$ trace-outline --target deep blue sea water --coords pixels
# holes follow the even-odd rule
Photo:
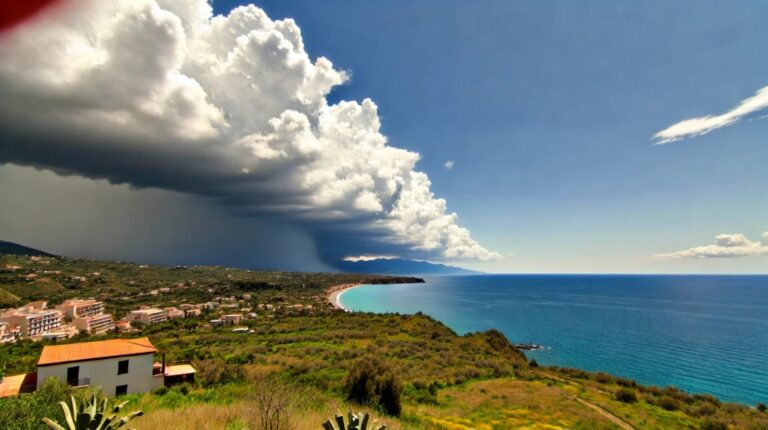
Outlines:
[[[512,342],[542,344],[546,349],[527,353],[541,364],[575,367],[595,371],[605,371],[646,384],[661,386],[673,385],[693,393],[710,393],[724,400],[753,404],[768,401],[768,276],[582,275],[479,275],[432,277],[426,278],[426,284],[374,285],[352,289],[343,293],[339,301],[345,308],[356,311],[413,313],[421,311],[443,322],[460,334],[494,328],[501,330]]]

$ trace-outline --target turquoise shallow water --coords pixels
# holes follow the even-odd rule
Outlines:
[[[521,275],[436,276],[425,279],[427,284],[374,285],[348,290],[341,295],[340,302],[345,308],[356,311],[413,313],[421,311],[442,321],[460,334],[494,328],[501,330],[511,341],[518,343],[528,342],[544,345],[547,349],[529,352],[528,356],[543,364],[565,366],[608,372],[647,384],[660,386],[673,385],[690,392],[713,394],[725,400],[752,404],[768,401],[768,276]]]

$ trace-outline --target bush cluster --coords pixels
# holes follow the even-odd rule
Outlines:
[[[225,361],[216,359],[209,360],[200,360],[193,363],[196,370],[196,379],[204,386],[209,386],[217,384],[223,384],[242,381],[245,377],[244,369],[242,365],[233,363],[229,363]]]
[[[344,382],[344,390],[348,400],[364,405],[368,405],[379,408],[384,412],[393,416],[400,416],[402,409],[401,401],[402,391],[402,384],[395,376],[391,368],[381,361],[367,356],[354,365]]]
[[[633,403],[637,402],[637,398],[636,394],[633,390],[626,388],[620,388],[615,394],[616,399],[624,403]]]

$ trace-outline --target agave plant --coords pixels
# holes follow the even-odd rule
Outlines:
[[[322,425],[325,430],[385,430],[386,426],[383,425],[376,427],[375,422],[369,423],[369,414],[367,413],[361,416],[349,412],[348,415],[348,422],[346,425],[345,422],[344,415],[338,414],[335,417],[336,425],[329,419]]]
[[[78,405],[78,403],[72,395],[71,400],[71,406],[64,402],[59,403],[63,410],[65,418],[66,426],[60,424],[47,417],[41,421],[53,430],[110,430],[117,429],[122,427],[134,418],[143,414],[141,410],[132,412],[122,417],[118,416],[121,410],[128,402],[120,403],[110,408],[108,399],[98,399],[95,393],[90,401],[83,401],[83,405]]]

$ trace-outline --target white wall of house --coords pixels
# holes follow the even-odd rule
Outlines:
[[[106,396],[115,396],[116,386],[127,385],[127,393],[145,393],[165,384],[163,375],[152,376],[153,354],[145,354],[110,358],[41,366],[37,367],[37,388],[49,377],[54,377],[67,381],[67,371],[69,367],[79,366],[79,377],[82,380],[89,377],[91,387],[100,387]],[[118,363],[124,360],[129,360],[127,373],[118,375]]]

